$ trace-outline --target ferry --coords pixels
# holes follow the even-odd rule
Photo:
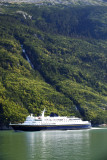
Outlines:
[[[44,116],[45,110],[43,110],[41,116],[36,117],[35,118],[32,114],[28,116],[24,122],[25,123],[14,124],[10,124],[11,127],[16,131],[33,131],[50,130],[73,130],[86,129],[90,129],[91,127],[91,123],[88,121],[84,121],[80,118],[78,118],[74,116],[70,117],[62,116],[56,116],[50,117],[52,116],[46,116],[46,117]]]

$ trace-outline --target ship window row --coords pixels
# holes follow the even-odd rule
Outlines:
[[[45,119],[45,121],[46,121],[50,122],[48,121],[53,122],[51,121],[60,122],[71,122],[72,121],[79,122],[80,120],[75,119],[67,120],[69,119],[65,119],[59,120],[61,119],[55,119],[51,120]]]
[[[45,121],[64,121],[66,119],[45,119]]]
[[[32,121],[34,120],[26,120],[26,122]]]
[[[51,121],[62,121],[66,120],[67,121],[76,120],[80,121],[80,119],[46,119],[44,120]]]

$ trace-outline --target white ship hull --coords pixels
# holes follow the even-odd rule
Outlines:
[[[10,124],[10,125],[13,129],[17,131],[17,130],[26,131],[33,131],[50,130],[75,130],[86,129],[90,129],[91,127],[91,123],[87,121],[83,121],[79,118],[73,117],[51,117],[49,116],[45,117],[44,114],[45,110],[44,112],[43,110],[42,115],[43,116],[37,117],[32,116],[32,115],[27,117],[25,122],[21,124]]]

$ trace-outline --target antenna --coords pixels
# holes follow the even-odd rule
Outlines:
[[[45,108],[42,112],[42,119],[44,119]]]

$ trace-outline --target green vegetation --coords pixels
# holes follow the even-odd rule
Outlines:
[[[47,111],[46,114],[48,115],[52,112],[58,113],[60,115],[66,115],[70,116],[73,115],[81,117],[85,120],[91,120],[93,124],[107,123],[107,15],[106,13],[107,7],[101,6],[74,7],[54,6],[38,6],[23,4],[7,4],[7,6],[3,5],[0,14],[0,125],[7,125],[11,122],[22,122],[29,113],[33,113],[38,116],[45,107]],[[33,68],[27,60],[23,48],[34,67]]]

